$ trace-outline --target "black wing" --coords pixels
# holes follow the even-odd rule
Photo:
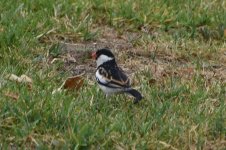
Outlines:
[[[110,87],[115,88],[129,88],[130,86],[130,81],[129,79],[122,69],[117,66],[116,64],[114,65],[107,64],[106,66],[106,64],[104,65],[99,67],[98,69],[99,73],[102,77],[102,82],[101,82],[100,78],[99,80],[101,83],[102,84],[103,84]]]

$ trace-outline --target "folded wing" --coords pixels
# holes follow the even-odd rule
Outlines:
[[[117,67],[119,66],[115,66],[108,69],[108,70],[103,67],[99,67],[97,73],[96,71],[96,76],[98,83],[109,87],[116,88],[129,88],[130,86],[130,81],[126,74],[119,68]]]

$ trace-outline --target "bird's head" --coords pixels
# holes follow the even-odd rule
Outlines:
[[[102,64],[108,61],[112,60],[116,59],[115,58],[112,52],[108,49],[100,49],[92,53],[92,58],[96,60],[97,66],[97,67]]]

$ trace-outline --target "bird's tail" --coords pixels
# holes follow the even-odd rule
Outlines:
[[[130,88],[131,89],[127,89],[125,92],[133,96],[134,98],[135,96],[134,103],[134,104],[138,103],[143,97],[141,94],[141,93],[134,89]]]

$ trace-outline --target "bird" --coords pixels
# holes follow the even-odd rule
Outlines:
[[[139,92],[131,87],[130,79],[128,77],[124,71],[118,66],[114,55],[110,50],[111,49],[104,48],[103,49],[99,49],[96,51],[92,52],[92,57],[96,62],[97,67],[96,70],[95,74],[96,80],[99,86],[106,95],[107,96],[117,93],[125,93],[133,96],[134,98],[134,104],[138,103],[139,101],[143,99],[143,97],[140,92]]]

